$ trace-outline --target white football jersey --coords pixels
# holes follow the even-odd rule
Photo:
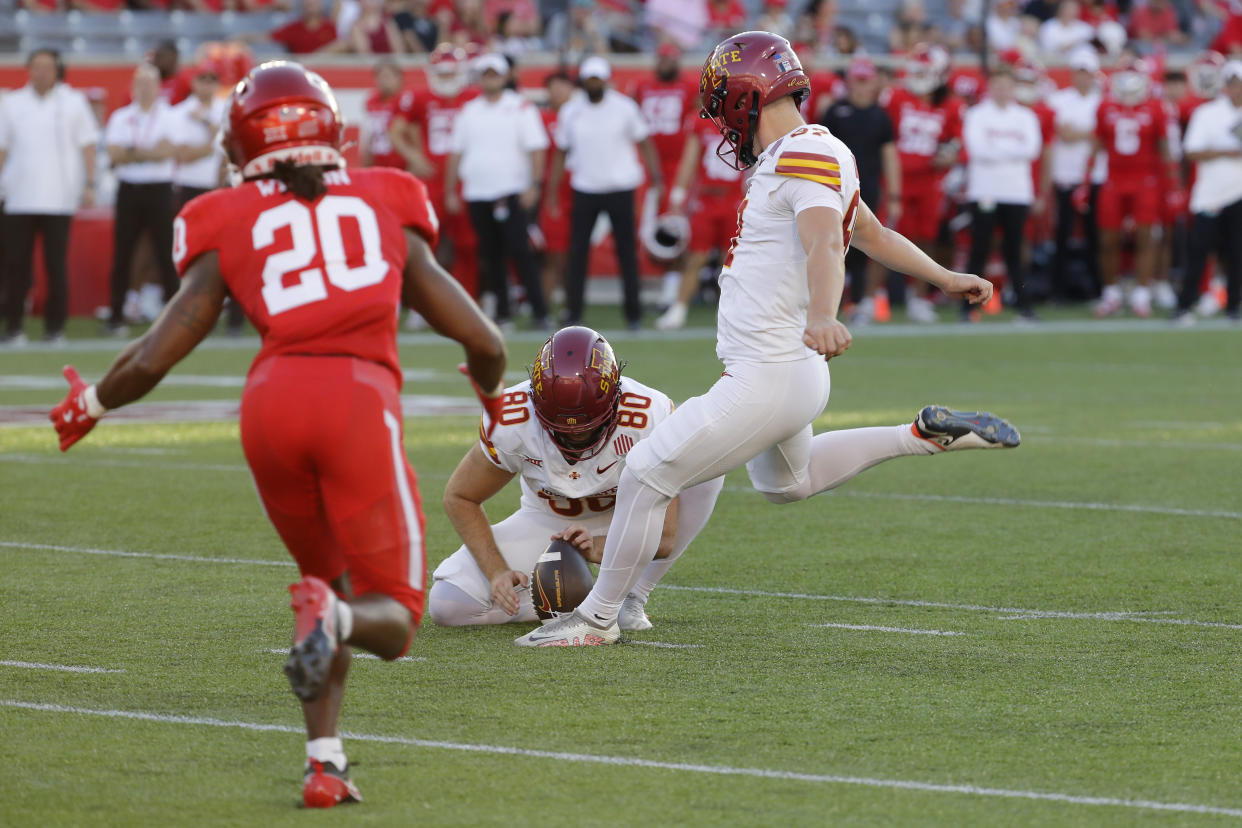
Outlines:
[[[615,495],[625,456],[636,443],[650,435],[655,426],[671,413],[674,405],[665,394],[624,375],[620,381],[620,396],[617,428],[601,452],[594,457],[572,463],[565,458],[535,415],[529,380],[505,390],[505,406],[490,439],[480,435],[480,443],[485,455],[499,468],[521,476],[521,508],[568,518],[586,518],[613,511]]]
[[[859,200],[859,180],[855,159],[847,146],[822,126],[810,125],[798,128],[770,145],[759,157],[747,185],[746,196],[739,208],[739,228],[724,259],[720,282],[717,355],[723,362],[774,362],[801,359],[815,352],[802,344],[809,296],[806,268],[806,254],[797,231],[796,214],[811,207],[827,206],[841,213],[847,250]]]

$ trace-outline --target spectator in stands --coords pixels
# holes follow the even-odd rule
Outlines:
[[[707,32],[712,40],[719,40],[747,29],[746,22],[748,17],[746,7],[741,0],[707,0],[708,24]]]
[[[582,320],[588,259],[592,231],[601,212],[609,214],[623,283],[624,313],[627,326],[636,331],[641,325],[635,220],[635,190],[643,183],[643,169],[639,162],[639,149],[658,200],[664,189],[659,163],[645,120],[635,101],[607,87],[612,69],[605,59],[594,55],[582,62],[578,76],[587,94],[570,100],[558,118],[555,153],[548,192],[549,210],[559,209],[556,202],[561,175],[567,165],[572,174],[573,200],[571,212],[571,240],[567,287],[567,304],[562,324],[580,324]]]
[[[812,52],[818,52],[830,44],[833,30],[837,27],[838,7],[837,0],[810,0],[803,8],[796,28],[797,38],[794,44],[796,50],[805,54],[808,49]]]
[[[450,34],[452,41],[457,44],[464,46],[472,44],[481,49],[491,41],[492,28],[489,24],[482,0],[457,0],[456,8],[457,12],[457,17]]]
[[[509,11],[502,11],[496,18],[495,34],[492,40],[492,50],[503,55],[515,64],[531,52],[540,50],[543,44],[534,34],[527,20]]]
[[[967,194],[972,222],[971,243],[968,272],[984,274],[991,251],[995,230],[999,227],[1002,237],[1002,252],[1009,284],[1015,294],[1019,316],[1028,320],[1034,318],[1025,285],[1026,277],[1023,255],[1024,229],[1035,193],[1030,164],[1040,157],[1042,140],[1039,122],[1034,112],[1016,101],[1014,69],[1009,63],[998,62],[990,73],[987,97],[966,111],[963,122],[963,143],[967,160]],[[971,314],[972,308],[964,302],[963,314]]]
[[[1116,4],[1110,0],[1080,0],[1080,18],[1089,25],[1096,27],[1107,21],[1118,21],[1119,14]]]
[[[1232,60],[1224,67],[1224,94],[1196,109],[1191,118],[1184,141],[1184,149],[1189,160],[1199,165],[1190,198],[1190,207],[1193,217],[1186,276],[1178,303],[1177,320],[1185,325],[1193,322],[1192,308],[1199,297],[1202,274],[1209,254],[1216,250],[1225,266],[1227,287],[1226,314],[1237,323],[1242,299],[1242,139],[1239,126],[1242,121],[1242,61]]]
[[[507,89],[509,66],[503,55],[489,52],[475,61],[482,95],[467,103],[454,123],[446,179],[446,206],[451,213],[460,213],[464,199],[477,236],[482,264],[482,291],[495,297],[495,322],[504,325],[512,322],[508,290],[508,271],[511,263],[523,284],[536,328],[547,329],[547,314],[538,267],[529,243],[528,225],[543,188],[545,153],[550,143],[537,109],[517,92]],[[462,196],[456,195],[459,176]]]
[[[684,49],[696,48],[701,45],[708,22],[708,14],[706,0],[648,0],[645,11],[647,24],[659,40],[675,42]]]
[[[1086,180],[1088,165],[1091,161],[1096,129],[1096,116],[1102,95],[1097,83],[1099,61],[1093,49],[1084,46],[1069,57],[1068,62],[1072,72],[1070,85],[1052,94],[1048,102],[1054,113],[1055,137],[1049,162],[1056,207],[1055,248],[1051,277],[1051,295],[1054,300],[1062,300],[1076,294],[1078,298],[1095,297],[1099,286],[1099,239],[1095,213],[1099,185],[1106,173],[1105,163],[1095,163],[1085,214],[1080,214],[1073,204],[1073,193]],[[1072,234],[1076,220],[1081,215],[1085,246],[1085,259],[1089,284],[1074,286],[1069,285],[1069,264]]]
[[[977,25],[978,16],[971,16],[968,7],[968,0],[948,0],[944,16],[937,20],[937,26],[941,33],[941,45],[952,52],[959,52],[965,48],[968,33],[972,26]]]
[[[771,32],[789,38],[795,38],[794,29],[794,22],[788,11],[788,5],[787,0],[764,0],[761,12],[754,25],[754,30]]]
[[[901,212],[901,173],[892,121],[885,109],[878,104],[880,89],[878,75],[874,64],[866,58],[854,58],[846,73],[847,97],[828,108],[820,121],[854,153],[859,176],[859,194],[864,203],[873,207],[889,227],[895,227]],[[846,257],[846,270],[850,280],[850,298],[857,305],[852,321],[863,325],[875,319],[874,297],[884,272],[878,267],[870,267],[868,258],[857,250],[850,250]],[[881,197],[881,180],[886,187],[886,197]]]
[[[848,58],[854,56],[859,50],[860,46],[858,38],[853,29],[845,25],[838,25],[833,31],[832,38],[833,52],[837,57]]]
[[[127,336],[123,322],[123,312],[134,249],[142,232],[150,233],[166,301],[177,291],[178,283],[172,257],[172,222],[174,217],[172,184],[175,126],[172,111],[159,97],[160,74],[151,64],[142,64],[135,70],[131,91],[133,103],[116,110],[108,121],[105,138],[119,183],[115,214],[113,264],[111,282],[111,314],[107,328],[112,336]]]
[[[405,43],[396,25],[387,13],[385,0],[361,0],[360,13],[345,38],[348,52],[359,54],[383,54],[404,53]]]
[[[1221,29],[1211,44],[1210,49],[1230,57],[1236,57],[1242,55],[1242,11],[1231,11],[1226,18]]]
[[[1130,10],[1128,32],[1131,39],[1141,44],[1149,50],[1158,43],[1169,47],[1188,43],[1188,35],[1182,31],[1176,10],[1168,0],[1148,0]]]
[[[925,7],[922,0],[901,0],[895,16],[895,25],[890,32],[890,51],[899,54],[904,54],[912,49],[917,44],[924,41],[930,27]]]
[[[416,54],[431,52],[439,42],[439,27],[430,12],[428,0],[407,0],[394,8],[393,20],[401,34],[408,52]]]
[[[25,345],[22,327],[25,303],[32,279],[32,257],[36,235],[41,237],[49,289],[44,314],[44,339],[50,343],[63,344],[68,302],[67,257],[71,219],[79,205],[91,205],[96,171],[95,144],[99,131],[85,96],[62,82],[63,67],[57,52],[37,49],[27,58],[28,84],[4,96],[0,103],[0,192],[4,192],[4,215],[0,217],[0,248],[4,254],[0,272],[4,330],[0,331],[0,344]]]
[[[998,0],[987,18],[985,24],[988,46],[992,50],[998,52],[1005,51],[1016,47],[1021,30],[1021,23],[1017,11],[1017,0]]]
[[[47,13],[60,12],[64,11],[64,5],[63,0],[19,0],[21,7],[28,11],[36,13]]]
[[[1039,43],[1041,51],[1048,57],[1064,57],[1090,41],[1094,35],[1094,28],[1080,18],[1080,7],[1077,0],[1061,0],[1057,7],[1055,17],[1043,23],[1040,28]]]
[[[302,12],[299,18],[274,30],[267,35],[269,39],[281,45],[291,54],[309,54],[331,46],[337,39],[337,30],[334,22],[324,15],[323,0],[302,0]]]
[[[1021,16],[1032,18],[1040,25],[1055,17],[1058,5],[1057,0],[1024,0],[1021,5]]]

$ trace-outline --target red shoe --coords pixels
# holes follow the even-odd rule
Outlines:
[[[303,785],[303,802],[307,808],[329,808],[339,804],[345,804],[362,801],[361,794],[347,775],[347,770],[338,770],[333,763],[309,759]]]
[[[322,693],[335,656],[339,648],[339,632],[337,622],[337,597],[327,583],[313,576],[305,576],[300,583],[290,585],[291,607],[295,613],[294,641],[284,668],[294,694],[305,703],[316,700]]]

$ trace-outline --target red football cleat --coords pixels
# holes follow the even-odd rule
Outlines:
[[[339,648],[339,631],[337,621],[337,597],[327,583],[313,576],[305,576],[301,582],[290,585],[291,607],[295,613],[294,641],[284,668],[294,694],[305,703],[316,700],[322,692],[334,658]]]
[[[303,785],[303,802],[307,808],[329,808],[336,805],[362,801],[361,794],[347,775],[347,771],[337,769],[333,763],[309,759]]]

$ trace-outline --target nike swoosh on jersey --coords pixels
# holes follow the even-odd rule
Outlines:
[[[613,462],[601,468],[597,466],[596,473],[598,474],[602,474],[604,473],[613,466],[617,464],[618,460]]]

